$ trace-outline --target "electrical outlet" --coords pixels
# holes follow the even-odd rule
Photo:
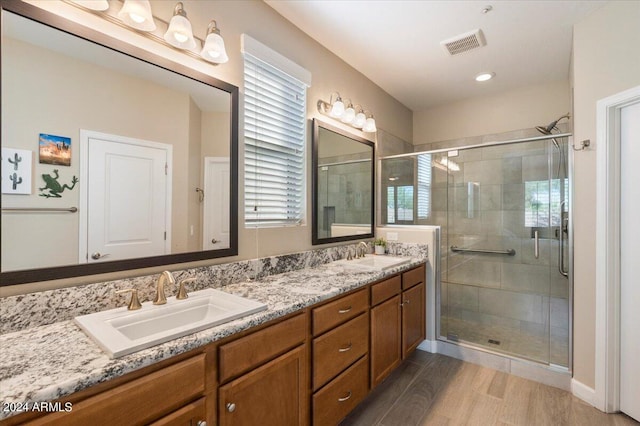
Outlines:
[[[398,233],[396,232],[387,232],[387,240],[390,241],[397,241],[398,239]]]

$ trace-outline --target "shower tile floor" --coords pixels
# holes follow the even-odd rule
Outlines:
[[[452,317],[441,316],[441,334],[446,338],[448,333],[457,335],[457,341],[471,343],[495,351],[547,364],[548,363],[565,367],[568,367],[568,345],[566,337],[553,336],[549,339],[548,334],[530,333],[523,330],[498,325],[484,324]],[[492,343],[488,340],[498,341],[499,344]]]

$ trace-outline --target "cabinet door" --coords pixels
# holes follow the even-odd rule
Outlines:
[[[378,384],[394,369],[398,366],[401,360],[401,319],[400,294],[377,306],[371,309],[371,352],[370,350],[372,388]]]
[[[205,398],[202,398],[192,403],[191,403],[151,424],[148,426],[195,426],[205,421],[206,414],[205,405]]]
[[[425,321],[425,284],[421,283],[402,293],[402,357],[404,358],[410,354],[425,338],[425,330],[426,326]]]
[[[305,346],[301,346],[219,388],[219,426],[235,425],[288,426],[307,425],[309,416],[306,390],[308,386],[307,361]]]

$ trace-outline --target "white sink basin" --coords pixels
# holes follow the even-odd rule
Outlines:
[[[365,255],[365,257],[349,260],[343,259],[335,262],[348,267],[351,266],[362,269],[380,271],[385,271],[389,269],[409,263],[412,258],[404,257],[399,257],[384,255]]]
[[[75,323],[97,343],[111,358],[116,358],[180,337],[267,309],[266,304],[213,289],[207,289],[190,293],[188,299],[180,300],[170,297],[165,305],[154,305],[150,302],[143,303],[140,310],[131,311],[124,307],[82,316],[74,318]]]

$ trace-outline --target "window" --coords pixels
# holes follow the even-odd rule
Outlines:
[[[414,213],[413,209],[414,205],[414,187],[411,185],[406,185],[404,186],[391,186],[387,187],[387,223],[413,223]]]
[[[251,226],[295,225],[304,222],[305,188],[306,90],[310,82],[310,76],[308,72],[250,37],[243,35],[244,71],[244,106],[245,224]]]
[[[562,212],[568,212],[566,202],[561,211],[561,200],[566,198],[568,193],[568,179],[564,178],[563,180],[557,179],[538,181],[529,181],[525,182],[525,227],[540,227],[561,226]]]
[[[417,219],[428,219],[431,215],[431,158],[431,154],[422,154],[417,156]]]

